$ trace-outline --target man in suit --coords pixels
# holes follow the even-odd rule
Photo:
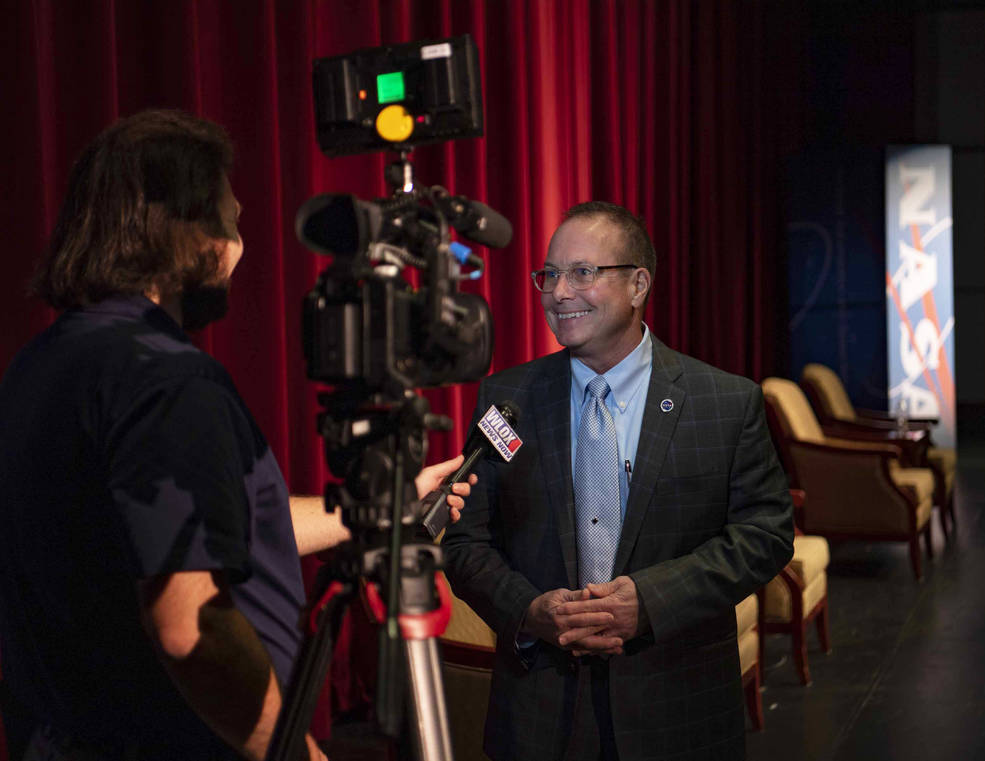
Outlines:
[[[484,463],[461,521],[448,530],[444,543],[452,588],[497,632],[497,648],[485,735],[485,751],[495,761],[531,759],[734,759],[744,757],[744,721],[734,605],[775,575],[792,556],[793,522],[787,484],[769,438],[759,386],[669,349],[652,335],[641,319],[655,271],[655,254],[643,223],[626,209],[600,201],[572,207],[552,238],[543,269],[533,273],[548,323],[564,350],[490,376],[480,386],[476,417],[494,403],[511,399],[522,413],[517,432],[524,443],[511,463]]]

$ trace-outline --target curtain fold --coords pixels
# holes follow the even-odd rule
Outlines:
[[[785,312],[775,307],[779,261],[776,128],[784,106],[770,86],[771,71],[784,60],[770,42],[781,37],[786,22],[763,0],[739,4],[726,0],[313,0],[283,3],[272,0],[154,0],[137,3],[110,0],[8,1],[0,57],[6,116],[3,273],[0,283],[0,371],[22,344],[54,317],[50,309],[25,295],[27,279],[52,227],[73,158],[99,131],[119,117],[147,107],[178,107],[217,121],[229,130],[238,152],[231,183],[244,208],[241,225],[246,252],[234,278],[230,314],[196,339],[227,366],[274,449],[292,491],[319,493],[327,475],[315,426],[317,386],[306,379],[301,348],[300,302],[327,261],[301,248],[293,233],[295,210],[315,192],[350,192],[367,199],[386,194],[381,153],[327,160],[315,143],[310,71],[313,59],[386,43],[471,33],[478,44],[484,89],[485,137],[420,148],[413,155],[418,179],[485,202],[512,221],[515,239],[504,251],[477,250],[487,262],[485,277],[464,287],[489,300],[495,322],[494,371],[556,349],[528,274],[541,265],[551,233],[566,206],[600,198],[624,204],[645,217],[658,251],[658,272],[646,314],[657,335],[671,346],[756,380],[771,372]],[[476,383],[425,392],[435,410],[456,420],[454,432],[431,435],[431,460],[452,456],[462,444],[476,395]]]

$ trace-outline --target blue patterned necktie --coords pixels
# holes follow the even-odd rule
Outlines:
[[[621,532],[620,474],[615,424],[603,401],[610,390],[604,376],[596,376],[587,386],[590,396],[583,409],[578,432],[575,464],[574,485],[577,525],[579,583],[582,588],[588,583],[603,583],[611,580],[614,559]]]

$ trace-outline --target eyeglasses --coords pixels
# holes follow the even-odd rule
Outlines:
[[[551,267],[535,271],[530,274],[536,287],[540,292],[548,293],[555,290],[562,274],[567,275],[569,285],[575,290],[584,290],[593,286],[601,272],[607,270],[629,268],[635,269],[639,265],[631,264],[624,264],[596,266],[584,264],[580,264],[567,269],[560,269]]]

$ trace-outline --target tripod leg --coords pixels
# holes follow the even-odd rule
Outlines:
[[[437,640],[432,638],[405,640],[408,669],[408,689],[415,735],[415,743],[420,761],[452,761],[453,757]]]

